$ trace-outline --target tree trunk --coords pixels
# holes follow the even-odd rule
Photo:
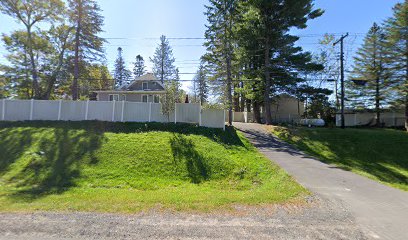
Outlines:
[[[31,67],[32,81],[33,95],[36,99],[40,98],[40,91],[38,82],[38,78],[35,60],[33,50],[33,46],[31,32],[31,26],[27,26],[27,30],[29,50],[29,54]]]
[[[405,105],[405,127],[408,132],[408,93],[406,94]]]
[[[270,69],[270,49],[269,36],[266,37],[265,46],[265,50],[264,54],[265,60],[265,79],[264,100],[264,106],[265,110],[264,114],[265,119],[265,123],[269,125],[272,124],[271,111],[270,106],[271,108],[270,95],[271,82]]]
[[[74,101],[79,99],[78,90],[79,68],[79,55],[80,35],[81,31],[82,11],[82,0],[78,1],[79,5],[78,6],[78,18],[76,31],[75,38],[75,49],[74,68],[74,77],[72,85],[72,98]]]
[[[247,112],[251,112],[251,100],[250,99],[246,99],[246,110]]]
[[[236,112],[240,112],[239,99],[239,95],[236,90],[237,86],[238,87],[235,83],[234,88],[234,111]]]
[[[376,127],[381,127],[380,114],[380,85],[379,87],[380,81],[378,76],[376,79],[376,94],[375,98],[376,104],[375,108],[376,112]]]
[[[246,101],[245,97],[243,93],[241,93],[240,96],[240,108],[241,112],[245,112],[245,105]]]
[[[255,100],[251,102],[253,102],[253,109],[254,119],[256,123],[262,123],[261,118],[260,108],[260,104]]]

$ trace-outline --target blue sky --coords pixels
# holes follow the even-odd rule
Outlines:
[[[200,57],[206,50],[201,46],[204,40],[198,39],[181,40],[172,38],[202,38],[205,30],[206,18],[203,14],[207,0],[114,0],[99,0],[105,19],[105,32],[101,35],[110,41],[106,44],[107,62],[111,70],[117,54],[117,47],[122,46],[124,53],[125,59],[130,69],[135,56],[139,54],[143,56],[149,71],[152,67],[149,59],[153,54],[158,42],[159,37],[163,34],[170,38],[170,42],[173,48],[173,52],[176,59],[176,66],[180,68],[180,73],[192,73],[196,71]],[[325,33],[343,33],[348,32],[352,35],[346,40],[346,49],[349,53],[348,58],[351,61],[351,53],[361,44],[363,37],[362,33],[366,33],[374,22],[380,22],[392,15],[392,7],[403,0],[315,0],[315,6],[325,10],[325,14],[320,18],[310,21],[307,29],[294,32],[309,37],[302,37],[299,43],[305,50],[314,51],[319,38]],[[6,16],[0,15],[0,33],[7,33],[22,26],[15,23],[13,19]],[[188,80],[194,76],[190,74],[182,74],[180,78]],[[6,53],[4,48],[0,45],[0,56]],[[0,58],[0,62],[4,62],[4,59]]]

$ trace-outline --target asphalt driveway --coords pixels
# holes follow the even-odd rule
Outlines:
[[[290,145],[281,141],[267,131],[264,125],[249,123],[234,123],[235,127],[244,133],[249,139],[263,154],[286,170],[291,175],[301,184],[318,195],[333,201],[341,201],[347,209],[348,208],[367,237],[373,239],[396,240],[404,240],[408,239],[408,192],[389,187],[359,175],[340,169],[335,166],[323,163],[297,150]]]

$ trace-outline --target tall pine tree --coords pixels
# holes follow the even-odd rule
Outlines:
[[[359,48],[354,59],[354,66],[352,72],[353,80],[358,84],[353,84],[355,89],[357,89],[359,93],[363,93],[362,100],[369,102],[364,105],[370,107],[374,106],[376,114],[376,126],[379,127],[381,123],[380,114],[381,116],[381,106],[387,105],[387,101],[389,92],[389,87],[388,74],[386,70],[384,42],[385,44],[385,35],[381,28],[378,24],[374,23],[373,25],[365,37],[363,45]],[[360,84],[361,81],[364,84]]]
[[[193,102],[198,103],[204,104],[207,103],[208,99],[209,88],[207,80],[207,76],[205,68],[202,63],[201,63],[197,72],[195,76],[194,76],[192,88],[193,98]]]
[[[206,14],[208,23],[205,35],[206,41],[204,45],[207,47],[207,54],[205,54],[203,58],[213,70],[215,74],[212,78],[213,80],[222,82],[225,87],[224,91],[226,96],[224,98],[229,111],[228,118],[229,125],[232,125],[232,109],[233,105],[232,92],[232,83],[233,79],[232,64],[234,52],[233,50],[235,41],[233,26],[236,21],[236,18],[239,17],[238,0],[209,0],[209,4],[206,7]]]
[[[134,63],[133,74],[135,79],[145,74],[146,72],[145,67],[145,63],[143,57],[141,55],[137,55]]]
[[[126,68],[126,64],[122,54],[123,54],[123,51],[121,47],[119,47],[118,50],[118,55],[116,60],[115,61],[114,80],[115,78],[115,88],[120,88],[130,83],[131,72]]]
[[[263,104],[266,124],[272,124],[271,111],[271,94],[279,89],[284,90],[295,86],[296,82],[300,80],[292,73],[295,71],[302,71],[316,69],[320,67],[311,63],[311,57],[309,53],[303,53],[301,48],[294,46],[299,37],[289,35],[289,31],[294,28],[302,29],[307,27],[306,23],[309,20],[321,16],[323,12],[319,9],[314,9],[313,0],[247,0],[247,7],[254,10],[253,22],[256,22],[254,31],[259,34],[258,38],[262,40],[263,60],[264,90],[263,94],[264,98]]]
[[[172,49],[166,36],[162,35],[160,38],[160,43],[157,47],[154,54],[153,58],[150,58],[150,60],[153,64],[153,72],[156,77],[163,83],[167,80],[174,80],[175,76],[176,70],[174,65],[175,59],[173,55]]]
[[[70,16],[70,21],[75,28],[74,53],[74,78],[72,84],[72,96],[73,100],[77,100],[79,97],[79,92],[78,79],[80,75],[80,61],[90,60],[91,61],[98,61],[104,57],[103,43],[107,41],[98,35],[103,31],[104,19],[101,14],[101,10],[96,0],[68,0]]]
[[[392,80],[396,98],[395,105],[405,107],[405,127],[408,132],[408,0],[403,3],[399,3],[393,8],[394,14],[385,23],[385,28],[387,39],[387,63],[389,64],[389,68],[392,73]]]

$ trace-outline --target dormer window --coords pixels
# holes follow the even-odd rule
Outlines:
[[[143,82],[142,85],[142,90],[148,90],[148,83],[147,82]]]

